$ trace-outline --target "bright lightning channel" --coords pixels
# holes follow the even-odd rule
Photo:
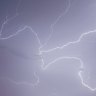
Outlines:
[[[4,38],[2,38],[2,33],[6,24],[8,24],[8,22],[14,19],[19,15],[18,10],[18,9],[20,5],[22,0],[19,0],[19,1],[16,8],[16,13],[13,17],[9,18],[8,17],[7,15],[5,18],[5,19],[2,24],[0,30],[0,40],[6,40],[17,35],[21,32],[27,29],[31,30],[31,31],[35,36],[38,41],[38,42],[40,45],[41,47],[42,45],[39,38],[37,34],[32,28],[33,27],[27,26],[25,26],[19,30],[15,33],[11,35]],[[34,78],[36,78],[37,79],[35,83],[30,83],[25,81],[19,82],[16,81],[8,77],[0,77],[0,79],[5,79],[17,85],[28,85],[34,87],[36,87],[39,83],[40,82],[39,77],[35,71],[34,74]],[[40,48],[39,51],[40,53]]]
[[[75,57],[69,57],[63,56],[65,57],[60,57],[47,64],[45,67],[43,67],[44,65],[45,64],[43,58],[42,56],[42,58],[43,66],[42,65],[43,70],[46,70],[48,66],[49,66],[59,60],[64,59],[70,59],[77,60],[81,63],[80,68],[80,72],[79,70],[78,75],[80,78],[82,85],[86,87],[92,91],[96,91],[96,88],[93,88],[86,84],[83,79],[82,74],[83,73],[82,68],[84,71],[84,64],[81,58]],[[60,47],[56,47],[52,49],[50,49],[46,51],[41,51],[42,55],[45,53],[48,54],[46,53],[52,52],[58,49],[62,50],[63,48],[67,47],[72,44],[76,44],[80,42],[82,38],[85,38],[83,37],[89,34],[94,33],[96,32],[96,28],[95,30],[87,32],[81,34],[79,38],[75,41],[66,43],[66,44]]]
[[[50,33],[45,43],[41,46],[40,47],[41,51],[43,47],[47,45],[47,44],[54,32],[54,27],[62,17],[63,17],[68,13],[71,6],[71,1],[69,0],[67,0],[67,6],[64,12],[59,15],[55,21],[51,24],[50,29]]]
[[[18,15],[15,16],[10,19],[7,18],[7,16],[3,23],[1,27],[0,34],[0,40],[6,40],[17,35],[21,32],[22,32],[27,29],[31,30],[31,31],[36,37],[38,41],[38,42],[40,45],[41,47],[40,39],[38,37],[37,33],[34,31],[33,31],[32,27],[28,26],[25,26],[19,30],[14,34],[11,35],[4,38],[1,38],[4,27],[8,22],[9,21],[16,17]],[[39,75],[38,77],[35,71],[34,73],[34,77],[37,78],[36,82],[35,83],[31,83],[23,81],[22,82],[18,82],[10,78],[6,77],[0,77],[0,79],[5,79],[17,85],[29,85],[34,87],[38,85],[40,81],[39,79]],[[39,49],[39,51],[40,51],[40,50]]]

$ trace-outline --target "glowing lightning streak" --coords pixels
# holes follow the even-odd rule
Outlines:
[[[27,29],[31,30],[31,32],[35,35],[37,39],[39,44],[40,44],[40,47],[42,45],[39,38],[38,37],[37,33],[34,31],[33,31],[32,27],[28,26],[25,26],[19,30],[15,33],[5,38],[3,38],[1,37],[2,35],[3,30],[6,24],[8,24],[8,22],[12,20],[16,17],[17,17],[18,13],[18,11],[17,11],[20,4],[21,0],[20,0],[17,6],[16,10],[16,14],[12,17],[11,17],[9,20],[7,15],[4,21],[1,26],[0,32],[0,40],[3,40],[8,39],[17,35],[21,32]],[[28,85],[33,86],[33,87],[38,85],[40,81],[39,82],[39,78],[36,73],[37,72],[34,72],[34,76],[37,78],[36,83],[32,84],[34,83],[25,82],[21,81],[23,82],[18,82],[14,80],[13,80],[10,78],[4,77],[0,77],[0,79],[6,79],[10,81],[11,82],[12,82],[17,85],[23,85],[21,84]],[[39,51],[40,53],[40,48]]]
[[[96,28],[95,30],[83,33],[81,35],[78,40],[71,42],[69,42],[64,45],[63,46],[54,48],[46,51],[42,51],[42,55],[44,53],[48,53],[53,51],[57,49],[60,49],[61,50],[65,47],[70,46],[68,45],[79,43],[83,37],[89,34],[94,33],[96,32]],[[79,58],[75,57],[62,57],[58,58],[48,64],[47,63],[47,67],[46,65],[44,69],[44,63],[45,65],[43,58],[42,60],[43,64],[42,68],[45,70],[48,66],[54,63],[59,60],[64,59],[70,59],[79,60],[81,64],[80,69],[82,69],[84,70],[84,65],[83,61]],[[96,91],[96,88],[93,88],[86,84],[83,79],[82,74],[83,71],[81,70],[78,72],[78,75],[80,78],[82,85],[86,87],[92,91]]]
[[[81,34],[79,38],[80,39],[78,39],[75,41],[69,42],[60,47],[59,46],[48,50],[46,51],[40,51],[43,53],[47,53],[53,51],[57,49],[63,49],[65,47],[70,46],[68,45],[79,43],[84,36],[90,34],[91,33],[95,33],[96,32],[96,28],[95,30],[86,32]]]
[[[48,45],[47,44],[54,32],[54,27],[58,22],[61,18],[61,17],[65,16],[68,12],[71,6],[71,4],[70,0],[66,0],[68,1],[68,3],[67,7],[63,13],[60,13],[62,14],[58,16],[54,23],[51,24],[50,29],[51,32],[48,38],[45,43],[46,44],[43,44],[40,48],[41,50],[44,46]]]
[[[81,80],[82,85],[84,85],[84,86],[92,91],[96,91],[96,88],[93,88],[86,84],[83,79],[82,75],[82,71],[78,71],[80,72],[78,74]]]
[[[31,30],[31,32],[35,35],[41,47],[41,44],[37,34],[35,31],[33,31],[33,29],[30,26],[25,26],[23,28],[19,30],[15,34],[13,34],[5,38],[2,38],[0,37],[0,40],[5,40],[5,39],[8,39],[17,35],[21,32],[27,29]],[[34,84],[33,83],[28,83],[28,82],[18,82],[13,80],[9,78],[6,78],[7,80],[9,80],[10,82],[13,82],[14,84],[16,84],[16,85],[21,85],[24,84],[25,85],[35,86],[39,84],[39,78],[35,72],[34,75],[37,79],[36,83]],[[4,25],[8,23],[8,21],[10,21],[7,17],[3,24],[2,24],[2,27],[1,27],[1,33],[2,33],[3,29],[4,28]],[[2,79],[2,77],[1,78]],[[13,18],[12,18],[13,19]],[[2,34],[1,34],[2,35]],[[40,50],[39,50],[40,51]],[[5,78],[5,77],[4,78]]]
[[[81,59],[77,57],[60,57],[56,59],[48,64],[44,67],[42,67],[43,70],[47,70],[45,69],[47,68],[52,64],[60,60],[65,59],[74,59],[80,61],[80,65],[81,63],[80,67],[81,71],[84,67],[83,65],[84,65]]]
[[[5,26],[8,22],[15,18],[18,14],[18,8],[20,4],[21,0],[20,0],[17,6],[16,11],[16,15],[13,17],[9,19],[8,19],[7,15],[2,25],[1,24],[0,37],[1,40],[8,39],[16,35],[18,35],[18,34],[26,29],[32,30],[30,31],[33,32],[33,33],[36,37],[40,45],[39,52],[41,53],[39,55],[43,54],[42,53],[40,49],[45,46],[51,37],[53,33],[53,28],[58,21],[59,21],[62,16],[66,15],[66,14],[68,11],[70,7],[70,0],[68,0],[68,6],[65,11],[65,12],[60,15],[55,21],[53,24],[52,23],[50,29],[51,27],[51,33],[47,41],[44,45],[42,45],[38,36],[36,32],[34,31],[33,31],[32,27],[28,26],[25,26],[16,32],[16,33],[9,36],[5,38],[1,38],[2,33]],[[8,80],[16,84],[17,85],[21,84],[28,85],[32,85],[33,87],[33,84],[26,82],[17,82],[9,78],[5,78]],[[37,83],[35,84],[36,86],[39,82],[39,76],[37,79]],[[35,74],[33,75],[36,77],[37,77]],[[42,59],[43,61],[43,58]]]
[[[16,8],[16,14],[9,19],[8,20],[8,16],[6,16],[4,21],[1,26],[0,33],[0,38],[1,36],[5,25],[9,23],[8,22],[14,19],[19,15],[18,11],[19,5],[20,5],[22,0],[19,0],[19,1]]]
[[[0,37],[1,37],[3,30],[6,24],[10,21],[16,17],[17,17],[18,14],[17,13],[11,18],[9,20],[7,15],[4,21],[1,26],[0,33]]]

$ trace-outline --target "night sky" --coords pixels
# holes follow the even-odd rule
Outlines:
[[[96,0],[5,0],[0,0],[0,96],[96,96]]]

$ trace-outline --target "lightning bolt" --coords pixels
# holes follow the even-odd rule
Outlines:
[[[7,17],[9,16],[6,16],[1,26],[0,33],[0,40],[6,40],[17,35],[21,32],[27,29],[31,30],[31,31],[35,36],[37,38],[38,42],[40,45],[41,47],[42,45],[39,38],[37,34],[32,28],[33,27],[27,26],[27,25],[22,28],[15,33],[11,35],[4,38],[2,38],[2,33],[5,26],[6,24],[7,26],[8,22],[14,19],[19,15],[18,11],[19,5],[20,5],[22,0],[19,0],[19,1],[16,8],[16,14],[10,18]],[[0,79],[5,79],[12,83],[14,83],[16,85],[24,85],[33,86],[34,87],[38,85],[40,81],[39,78],[39,77],[35,71],[34,73],[34,77],[37,78],[36,82],[35,83],[31,83],[23,81],[21,82],[16,81],[8,77],[0,77]],[[40,48],[39,51],[40,53]],[[30,59],[31,59],[31,58],[30,57]]]
[[[49,67],[47,66],[49,66],[59,60],[64,59],[69,59],[78,60],[79,61],[81,65],[80,66],[80,72],[79,70],[78,75],[80,78],[82,85],[86,87],[92,91],[96,91],[96,88],[93,88],[88,85],[84,82],[82,74],[84,69],[84,64],[81,58],[75,57],[68,57],[64,56],[66,57],[61,57],[57,58],[51,62],[49,63],[44,67],[45,63],[46,62],[42,59],[43,64],[42,69],[45,70]],[[60,47],[56,47],[52,49],[50,49],[46,51],[41,51],[42,55],[45,54],[46,54],[50,53],[59,49],[60,50],[62,50],[64,48],[70,46],[68,45],[76,44],[80,42],[82,38],[85,38],[83,37],[89,34],[94,33],[96,32],[96,28],[95,30],[89,31],[81,34],[79,38],[75,41],[71,42],[69,42]],[[43,58],[43,57],[42,56],[42,58]]]
[[[64,12],[59,15],[55,21],[55,22],[52,23],[50,27],[50,33],[46,41],[40,48],[42,50],[43,47],[46,46],[54,32],[54,27],[62,17],[63,17],[68,13],[71,6],[71,1],[69,0],[67,0],[67,6]]]
[[[7,14],[1,26],[0,31],[0,37],[1,37],[3,30],[6,24],[8,24],[8,22],[14,19],[19,15],[18,10],[18,9],[20,5],[22,0],[19,0],[18,5],[17,3],[16,11],[15,15],[10,18],[8,18],[8,11]]]
[[[82,69],[84,69],[84,64],[82,60],[80,59],[82,58],[74,57],[60,57],[47,64],[48,65],[44,67],[45,63],[44,59],[43,59],[42,55],[45,53],[48,54],[46,53],[53,52],[55,50],[60,49],[61,50],[66,47],[72,44],[76,44],[80,42],[83,37],[91,33],[92,33],[96,32],[96,30],[91,31],[83,33],[84,34],[81,34],[78,40],[66,43],[66,44],[60,47],[56,47],[52,49],[50,49],[46,51],[41,50],[41,48],[45,46],[50,39],[51,35],[52,37],[53,32],[53,28],[58,21],[59,21],[61,17],[65,15],[68,11],[70,7],[70,0],[68,0],[69,4],[68,2],[68,6],[65,12],[66,13],[61,14],[53,24],[51,24],[51,33],[49,37],[48,38],[47,42],[43,45],[41,43],[37,33],[32,29],[33,28],[29,26],[25,26],[16,32],[16,33],[9,36],[5,38],[3,38],[1,37],[2,35],[3,30],[5,25],[11,20],[15,18],[17,15],[17,14],[13,17],[10,19],[8,19],[7,15],[1,27],[0,33],[0,40],[8,39],[14,36],[15,36],[27,28],[31,30],[31,32],[33,32],[37,39],[40,45],[39,52],[40,52],[39,55],[41,55],[42,64],[41,68],[43,69],[41,70],[46,70],[48,67],[49,66],[59,60],[64,59],[69,59],[78,60],[79,61],[81,65],[80,64],[80,69],[78,73],[78,75],[80,78],[82,85],[87,88],[91,90],[92,91],[96,91],[96,88],[93,88],[89,86],[89,85],[84,82],[82,74],[83,73]],[[9,78],[4,77],[6,78],[4,79],[6,79],[11,82],[17,85],[23,85],[21,84],[35,86],[36,85],[37,86],[38,85],[40,81],[39,78],[35,72],[34,71],[34,75],[37,79],[37,82],[34,84],[26,82],[21,81],[23,82],[18,82],[13,80]]]
[[[41,49],[47,44],[51,37],[53,33],[53,28],[57,22],[61,19],[62,16],[67,15],[65,14],[69,11],[70,5],[70,0],[68,0],[68,5],[65,11],[66,12],[64,12],[60,15],[58,17],[53,24],[52,23],[50,27],[51,31],[51,32],[47,40],[47,43],[46,41],[44,45],[43,46],[39,38],[37,33],[31,28],[33,27],[27,26],[27,25],[22,28],[15,33],[11,35],[4,38],[1,37],[2,35],[3,30],[6,24],[7,26],[8,22],[14,19],[19,15],[18,10],[18,9],[20,5],[22,0],[19,0],[19,1],[16,8],[16,13],[13,17],[9,18],[8,17],[7,15],[4,20],[4,21],[1,26],[0,33],[0,40],[6,40],[17,35],[21,32],[27,29],[31,30],[31,31],[36,37],[40,46],[39,49],[39,54],[37,55],[41,55],[42,53]],[[12,79],[7,77],[3,77],[3,80],[4,78],[13,83],[17,85],[23,85],[21,84],[28,85],[32,85],[30,86],[38,85],[40,81],[39,80],[39,76],[38,76],[35,74],[33,75],[36,77],[38,77],[37,80],[37,81],[34,85],[32,82],[32,84],[27,82],[23,82],[22,80],[22,82],[18,82]],[[40,59],[43,61],[43,58]],[[2,77],[1,78],[2,80]]]
[[[36,81],[33,85],[33,83],[29,83],[24,81],[20,82],[18,82],[10,78],[6,77],[1,77],[0,79],[5,79],[17,85],[28,85],[33,86],[33,87],[38,85],[40,81],[39,80],[39,75],[38,77],[35,71],[34,73],[34,77],[38,79]],[[40,39],[38,37],[37,33],[34,31],[33,31],[32,27],[28,26],[25,26],[19,30],[14,34],[11,35],[4,38],[2,38],[0,37],[0,39],[1,40],[6,40],[17,35],[21,32],[27,29],[31,30],[31,31],[36,37],[41,47]],[[16,17],[16,16],[10,19],[6,18],[3,24],[2,25],[1,30],[0,34],[1,33],[0,35],[1,37],[2,36],[2,32],[4,27],[8,22],[9,21]],[[33,59],[31,57],[28,59]],[[39,51],[40,53],[40,50]],[[38,53],[38,55],[39,55],[39,54]]]
[[[59,46],[48,50],[46,51],[40,51],[43,53],[47,53],[53,51],[57,49],[63,49],[65,47],[70,46],[68,45],[79,43],[83,37],[89,34],[94,33],[96,32],[96,28],[95,30],[89,31],[81,34],[79,38],[75,41],[69,42],[60,47]]]
[[[91,90],[92,91],[96,91],[96,88],[93,88],[86,84],[83,79],[82,74],[83,71],[79,71],[78,75],[80,78],[82,85]]]

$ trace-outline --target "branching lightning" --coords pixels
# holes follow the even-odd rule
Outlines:
[[[89,86],[89,85],[85,83],[83,79],[82,74],[83,71],[79,71],[78,76],[80,77],[82,85],[91,90],[92,91],[96,91],[96,88],[93,88]]]
[[[82,85],[87,88],[91,90],[92,91],[96,91],[96,88],[93,88],[89,86],[89,85],[84,82],[82,74],[84,69],[84,64],[82,60],[80,59],[82,58],[74,57],[60,57],[56,59],[48,64],[46,64],[48,65],[44,67],[44,63],[45,65],[44,60],[42,56],[43,53],[47,53],[46,54],[53,51],[57,49],[61,49],[59,50],[63,49],[63,48],[68,46],[72,44],[76,44],[80,42],[83,37],[84,39],[84,36],[89,34],[92,33],[96,32],[96,29],[92,31],[86,32],[80,35],[80,38],[79,36],[78,40],[66,43],[66,44],[60,47],[56,47],[52,49],[50,49],[46,51],[41,50],[41,48],[45,46],[50,39],[51,35],[52,37],[53,31],[53,27],[55,26],[62,16],[63,16],[69,11],[70,5],[70,0],[68,0],[69,4],[68,2],[68,6],[63,14],[62,13],[52,25],[51,23],[51,33],[49,37],[48,38],[47,42],[43,45],[41,43],[37,33],[29,26],[25,26],[16,32],[16,33],[9,36],[5,38],[1,38],[2,33],[5,25],[11,20],[15,18],[17,15],[17,14],[13,17],[10,19],[8,19],[7,15],[6,18],[3,23],[1,27],[0,34],[0,40],[8,39],[15,36],[27,28],[31,30],[32,33],[33,31],[33,33],[36,37],[40,45],[39,52],[41,53],[38,55],[41,55],[42,63],[43,65],[41,66],[42,70],[46,70],[48,67],[49,66],[59,60],[64,59],[69,59],[78,60],[79,61],[81,65],[80,64],[80,69],[78,73],[78,75],[80,78]],[[26,82],[21,81],[23,82],[18,82],[6,77],[3,78],[4,79],[6,79],[11,82],[17,85],[23,85],[21,84],[32,86],[38,86],[39,82],[40,82],[39,77],[40,76],[36,76],[38,75],[34,72],[34,76],[38,79],[37,80],[35,84]],[[2,80],[2,76],[1,78]]]
[[[79,61],[81,65],[80,66],[80,72],[79,70],[78,75],[80,78],[82,85],[86,87],[92,91],[96,91],[96,88],[93,88],[86,84],[83,79],[82,74],[83,73],[82,68],[84,71],[84,64],[81,58],[75,57],[60,57],[56,59],[48,64],[47,63],[47,67],[46,65],[44,69],[43,67],[44,70],[49,66],[59,60],[64,59],[71,59],[78,60]],[[84,34],[81,34],[79,38],[75,41],[66,43],[66,44],[60,47],[56,47],[52,49],[50,49],[46,51],[42,51],[42,55],[43,53],[47,53],[46,54],[55,50],[58,49],[62,50],[64,48],[72,44],[76,44],[81,42],[80,41],[83,39],[81,38],[85,38],[83,37],[89,34],[94,33],[96,32],[96,28],[95,30],[83,33]],[[43,59],[42,58],[43,64],[45,64]]]
[[[6,24],[8,24],[8,22],[14,19],[19,15],[18,12],[18,8],[22,0],[20,0],[17,6],[16,10],[16,14],[12,17],[9,19],[7,15],[4,21],[1,26],[0,33],[0,40],[5,40],[6,39],[6,40],[17,35],[21,32],[27,29],[31,30],[31,31],[36,37],[40,46],[39,49],[40,54],[37,55],[41,55],[42,53],[41,48],[43,48],[47,43],[50,39],[51,35],[52,37],[53,32],[53,28],[56,23],[60,20],[62,16],[67,15],[65,14],[69,11],[70,5],[70,0],[68,0],[68,6],[65,11],[66,12],[64,12],[57,18],[53,24],[52,23],[50,27],[51,31],[49,38],[48,36],[47,42],[43,45],[42,45],[37,33],[31,28],[33,27],[27,26],[27,25],[22,28],[16,32],[16,33],[6,37],[7,38],[2,38],[2,36],[1,38],[3,30]],[[11,80],[13,79],[6,77],[8,78],[4,77],[3,80],[5,78],[6,79],[11,82],[12,82],[17,85],[23,85],[21,84],[28,85],[32,85],[30,86],[38,85],[40,81],[39,80],[39,75],[37,79],[37,82],[34,84],[33,84],[26,82],[18,82],[14,80]],[[35,74],[34,75],[36,78],[37,76],[36,74]],[[43,61],[43,58],[41,58],[42,60]],[[43,62],[43,63],[44,63],[45,62]],[[2,79],[2,78],[1,77],[1,79]]]
[[[65,47],[70,46],[68,45],[79,43],[83,37],[89,34],[94,33],[96,32],[96,28],[95,30],[89,31],[81,34],[79,38],[80,39],[78,39],[75,41],[69,42],[60,47],[59,46],[48,50],[46,51],[42,51],[42,53],[47,53],[57,49],[63,49]]]
[[[27,29],[31,30],[31,32],[35,35],[37,39],[39,44],[40,44],[41,47],[42,45],[39,38],[38,37],[37,33],[34,31],[33,31],[32,27],[28,26],[25,26],[19,30],[14,34],[11,35],[4,38],[1,37],[2,35],[3,30],[6,24],[8,24],[8,22],[14,19],[19,15],[18,10],[20,4],[22,0],[19,0],[19,1],[16,8],[16,13],[13,17],[9,18],[7,17],[9,16],[6,16],[4,21],[1,26],[0,33],[0,40],[5,40],[6,38],[6,40],[17,35],[21,32]],[[8,77],[0,77],[0,79],[4,79],[8,80],[8,81],[13,83],[17,85],[26,85],[34,87],[38,85],[40,81],[39,82],[39,77],[35,71],[34,73],[34,77],[37,78],[36,82],[35,83],[31,83],[24,81],[18,82]],[[40,50],[39,51],[40,53]]]
[[[10,78],[6,77],[1,77],[1,79],[5,79],[4,78],[13,83],[17,85],[28,85],[33,86],[33,87],[38,85],[40,81],[39,80],[39,75],[38,77],[35,71],[34,73],[34,77],[37,78],[36,82],[35,83],[31,83],[23,81],[22,82],[18,82]],[[5,40],[6,38],[6,40],[17,35],[21,32],[27,29],[31,30],[31,31],[36,37],[40,45],[41,45],[40,41],[36,32],[34,31],[33,30],[30,26],[24,26],[24,27],[17,31],[16,33],[9,36],[5,38],[0,38],[0,40]],[[1,30],[1,35],[2,37],[2,33],[4,26],[5,25],[9,22],[8,21],[12,20],[13,18],[9,20],[7,17],[6,19],[2,25]],[[39,55],[39,54],[38,53],[38,55]]]
[[[15,15],[8,19],[8,12],[7,15],[4,20],[1,26],[0,33],[0,37],[1,37],[3,30],[6,24],[8,24],[8,22],[14,19],[19,15],[18,10],[19,7],[22,0],[19,0],[18,5],[17,3],[16,11]]]
[[[71,6],[71,1],[69,0],[67,0],[67,6],[64,12],[59,15],[55,21],[51,24],[50,28],[50,32],[51,32],[47,39],[48,40],[44,43],[46,44],[44,44],[39,48],[41,49],[45,46],[46,46],[51,37],[54,33],[54,27],[62,17],[63,17],[68,13]]]

